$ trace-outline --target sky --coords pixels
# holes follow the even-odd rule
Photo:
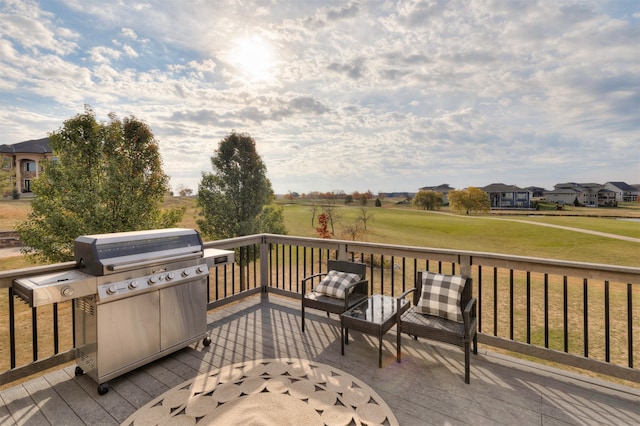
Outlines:
[[[196,192],[203,172],[212,172],[211,159],[220,141],[232,131],[251,135],[276,193],[326,191],[416,192],[421,187],[448,184],[456,189],[500,183],[522,187],[537,186],[550,189],[559,182],[622,182],[640,184],[640,3],[636,0],[558,1],[515,0],[453,1],[179,0],[0,0],[0,145],[45,137],[90,105],[99,120],[107,122],[110,112],[121,118],[132,116],[147,123],[158,141],[164,168],[173,189],[188,188]]]

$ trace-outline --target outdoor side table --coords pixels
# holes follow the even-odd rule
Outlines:
[[[344,355],[344,347],[348,342],[348,334],[350,328],[370,335],[378,336],[378,353],[379,367],[382,367],[382,338],[384,334],[396,324],[397,316],[397,299],[393,297],[384,295],[372,295],[366,300],[340,315],[341,323],[341,347],[342,355]],[[403,298],[400,315],[406,311],[409,307],[409,301]]]

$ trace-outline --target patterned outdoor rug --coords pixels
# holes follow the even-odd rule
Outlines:
[[[235,364],[211,371],[186,382],[167,392],[139,409],[124,422],[124,426],[157,425],[296,425],[399,425],[388,406],[376,392],[362,381],[344,372],[327,365],[301,359],[264,359]]]

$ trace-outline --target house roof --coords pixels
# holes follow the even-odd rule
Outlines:
[[[526,191],[528,190],[520,188],[515,185],[508,185],[501,183],[493,183],[480,189],[487,193],[504,192],[519,192]]]
[[[429,190],[443,193],[447,193],[454,190],[454,188],[450,187],[449,184],[440,184],[442,185],[434,186],[428,186],[420,188],[418,189],[421,190],[429,191]]]
[[[9,145],[6,144],[0,145],[0,153],[9,154],[28,153],[41,154],[45,154],[52,153],[48,137],[43,138],[35,140],[30,140]]]
[[[583,191],[577,188],[556,188],[556,189],[548,191],[544,191],[544,194],[579,194]]]
[[[623,191],[627,191],[636,192],[638,191],[638,189],[624,182],[606,182],[609,184],[614,186],[619,189]]]

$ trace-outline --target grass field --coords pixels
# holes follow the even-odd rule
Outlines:
[[[640,239],[640,203],[626,204],[616,209],[581,209],[573,207],[569,210],[543,215],[548,212],[494,212],[490,214],[473,216],[449,214],[447,210],[434,212],[418,210],[406,205],[396,205],[394,200],[384,200],[382,208],[367,207],[372,219],[368,222],[366,231],[359,236],[359,240],[379,243],[499,253],[556,259],[631,266],[638,266],[640,262],[638,243],[584,233],[579,230],[595,231]],[[311,205],[303,202],[290,203],[280,199],[279,204],[283,207],[286,226],[289,235],[316,237],[317,216],[312,225]],[[25,220],[30,210],[30,200],[1,200],[0,205],[0,230],[12,230],[18,222]],[[197,229],[198,210],[195,204],[195,198],[171,197],[166,200],[165,207],[185,207],[186,211],[180,226]],[[361,211],[358,207],[338,205],[337,211],[340,218],[335,227],[335,238],[344,239],[352,238],[344,230],[345,225],[354,224]],[[25,265],[19,260],[6,259],[0,259],[0,271]],[[535,223],[569,227],[577,230],[570,230],[540,226]],[[637,221],[619,219],[620,213]]]
[[[368,212],[372,217],[367,224],[367,230],[359,236],[359,240],[379,243],[500,253],[545,258],[630,266],[638,266],[640,262],[640,243],[584,233],[580,230],[602,232],[625,237],[640,238],[640,221],[618,220],[620,216],[640,219],[640,205],[623,206],[623,210],[605,209],[573,209],[560,212],[495,212],[491,214],[472,216],[451,214],[445,209],[437,212],[421,211],[406,205],[396,205],[393,200],[385,200],[382,208],[368,207]],[[288,235],[316,237],[317,215],[320,209],[316,213],[316,223],[312,223],[311,205],[303,202],[286,202],[281,199]],[[0,200],[0,230],[10,230],[19,222],[26,218],[30,210],[30,200]],[[359,207],[339,205],[337,209],[338,222],[335,228],[335,238],[350,239],[343,227],[355,223],[361,212]],[[197,229],[198,210],[194,198],[168,198],[165,207],[183,206],[187,210],[180,226]],[[580,329],[581,305],[580,283],[570,286],[570,329]],[[561,283],[551,283],[550,291],[552,322],[561,322]],[[602,318],[601,305],[597,300],[603,298],[601,284],[595,283],[589,289],[591,318]],[[544,338],[541,317],[542,307],[535,305],[533,309],[532,343],[541,344]],[[515,298],[516,338],[521,338],[523,317],[524,295],[516,291]],[[593,354],[602,353],[602,345],[592,345],[596,341],[602,341],[603,326],[593,319],[590,323],[592,341],[589,347]],[[0,258],[0,271],[30,266],[21,256]],[[28,334],[21,335],[17,346],[19,359],[29,359],[31,346]],[[16,307],[16,323],[30,323],[30,309],[23,304]],[[612,289],[612,306],[624,306],[624,290]],[[552,329],[550,337],[550,347],[561,350],[562,334]],[[45,324],[52,315],[51,306],[38,309],[39,322]],[[503,335],[510,325],[503,315],[498,323],[498,334]],[[488,308],[483,314],[485,333],[494,319]],[[66,303],[60,305],[58,315],[70,319],[70,306]],[[523,289],[524,275],[518,271],[515,277],[516,288]],[[541,292],[541,277],[534,277],[533,294]],[[71,347],[71,335],[64,335],[62,346]],[[508,310],[507,300],[500,300],[499,312]],[[571,230],[547,227],[540,224],[571,227]],[[579,347],[581,341],[579,336],[570,343]],[[486,296],[483,303],[490,307],[493,301]],[[43,341],[38,344],[44,347],[51,343]],[[6,307],[6,302],[0,301],[0,307]],[[506,287],[498,294],[509,292]],[[38,333],[44,339],[47,333]],[[620,325],[624,333],[624,320]]]
[[[640,239],[640,222],[616,220],[610,218],[553,216],[547,217],[481,215],[477,216],[455,215],[442,211],[438,212],[424,211],[408,208],[371,208],[373,218],[368,222],[367,230],[359,239],[365,241],[392,244],[500,253],[546,258],[632,266],[640,264],[639,243],[603,237],[575,231],[539,226],[536,222],[608,233]],[[318,236],[311,222],[311,209],[308,205],[288,203],[283,206],[286,225],[290,235],[314,237]],[[343,207],[339,209],[342,224],[353,223],[360,213],[358,207]],[[336,238],[349,239],[339,223],[335,228]],[[640,218],[640,209],[632,211]]]

